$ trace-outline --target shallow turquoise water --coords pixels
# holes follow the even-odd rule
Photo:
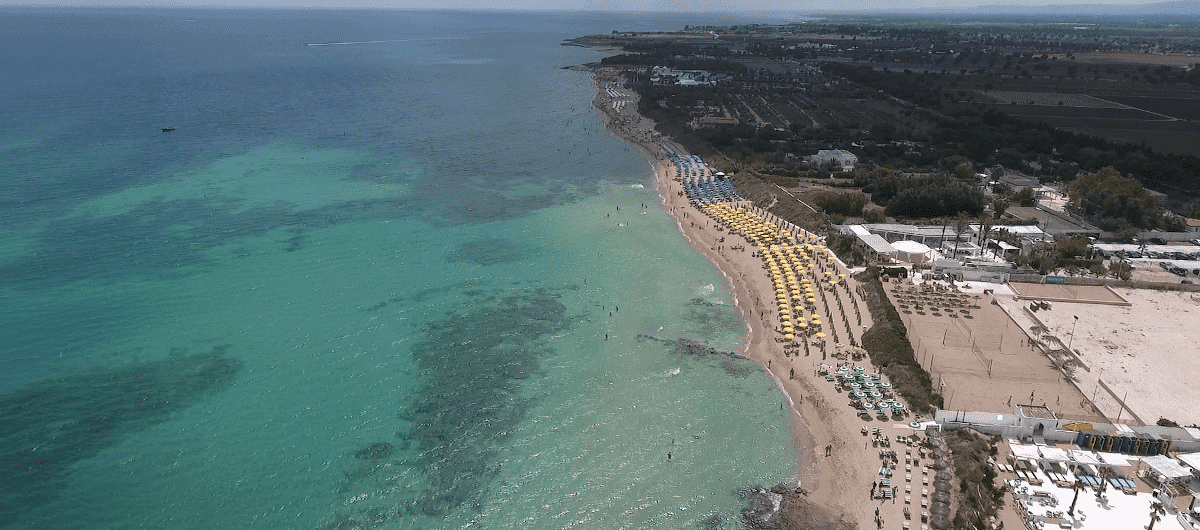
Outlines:
[[[620,27],[679,27],[685,22],[558,15],[445,13],[138,10],[13,11],[0,18],[0,66],[21,74],[0,85],[0,96],[18,103],[0,110],[0,301],[0,405],[6,484],[0,487],[0,520],[14,528],[413,528],[736,528],[742,488],[792,478],[794,454],[779,392],[751,363],[724,355],[684,356],[669,341],[701,340],[724,352],[739,350],[743,328],[718,272],[691,249],[657,205],[645,160],[604,131],[587,76],[559,68],[596,59],[595,52],[557,45],[564,38]]]

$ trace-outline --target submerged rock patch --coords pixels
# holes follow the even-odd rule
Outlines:
[[[228,346],[217,346],[207,353],[187,356],[175,355],[161,361],[134,364],[114,369],[96,370],[35,384],[19,391],[0,396],[0,408],[5,418],[0,424],[0,477],[0,525],[13,523],[26,512],[53,500],[74,464],[120,442],[136,432],[169,419],[173,413],[197,403],[213,392],[228,386],[242,366],[242,361],[225,356]]]

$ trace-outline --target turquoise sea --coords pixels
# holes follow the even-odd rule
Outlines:
[[[599,59],[599,51],[559,45],[565,38],[614,30],[674,29],[711,21],[654,15],[386,11],[0,8],[0,329],[0,527],[25,529],[402,528],[738,528],[747,488],[795,479],[795,455],[780,392],[753,364],[720,352],[740,351],[744,329],[719,272],[692,249],[658,205],[646,160],[604,130],[588,75],[561,68]],[[704,342],[718,352],[704,356],[680,353],[679,340]]]

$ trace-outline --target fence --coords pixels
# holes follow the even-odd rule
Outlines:
[[[1146,425],[1145,421],[1134,413],[1127,405],[1123,399],[1118,397],[1113,390],[1101,379],[1097,379],[1097,387],[1104,389],[1107,394],[1118,406],[1118,413],[1115,422],[1119,422],[1120,417],[1126,412],[1135,420],[1142,425]],[[1093,397],[1093,403],[1095,403],[1095,397],[1098,392],[1094,390]]]
[[[1058,276],[1064,285],[1074,285],[1120,287],[1139,289],[1149,289],[1170,290],[1190,292],[1200,292],[1200,284],[1185,284],[1165,282],[1155,282],[1136,280],[1122,280],[1111,278],[1098,278],[1067,276]],[[1046,275],[1022,273],[1011,273],[1009,277],[1009,282],[1028,283],[1048,283]]]

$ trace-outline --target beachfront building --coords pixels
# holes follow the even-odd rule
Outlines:
[[[926,265],[931,263],[940,256],[936,251],[921,243],[909,240],[902,240],[891,244],[897,251],[897,259],[909,263],[916,265]]]
[[[946,241],[942,243],[940,250],[947,257],[960,261],[971,258],[981,258],[983,253],[981,247],[972,242],[966,241]]]
[[[938,259],[933,262],[932,272],[957,281],[970,281],[994,283],[1007,283],[1014,269],[1012,265],[1006,262],[980,261],[970,261],[962,262],[952,259]]]
[[[953,241],[960,238],[953,226],[943,225],[914,225],[890,223],[873,223],[861,225],[867,232],[881,236],[887,241],[892,243],[904,240],[915,241],[932,248],[936,248],[941,245],[943,241]],[[960,235],[964,240],[970,236],[969,232],[965,231]]]
[[[858,159],[854,154],[848,151],[839,149],[831,150],[819,150],[816,155],[808,156],[808,161],[815,166],[820,167],[832,167],[837,171],[845,172],[852,171]]]
[[[1148,456],[1176,451],[1183,453],[1200,452],[1200,427],[1167,427],[1155,425],[1142,425],[1087,423],[1060,417],[1046,406],[1030,405],[1016,405],[1012,414],[940,410],[935,413],[935,420],[940,430],[951,430],[970,428],[983,433],[1018,440],[1025,440],[1040,444],[1053,443],[1074,444],[1085,450],[1142,456]]]
[[[1147,514],[1161,506],[1162,523],[1154,528],[1188,530],[1200,527],[1195,509],[1197,497],[1200,493],[1200,480],[1193,477],[1187,467],[1174,458],[1158,455],[1140,457],[1043,444],[1023,444],[1011,439],[1000,444],[1002,451],[994,464],[1013,501],[1011,505],[1029,528],[1056,527],[1089,530],[1124,530],[1146,527]]]
[[[895,259],[898,253],[897,249],[881,236],[871,233],[861,225],[847,225],[839,228],[844,233],[852,235],[856,238],[855,244],[863,253],[867,257],[875,261],[889,263]]]

